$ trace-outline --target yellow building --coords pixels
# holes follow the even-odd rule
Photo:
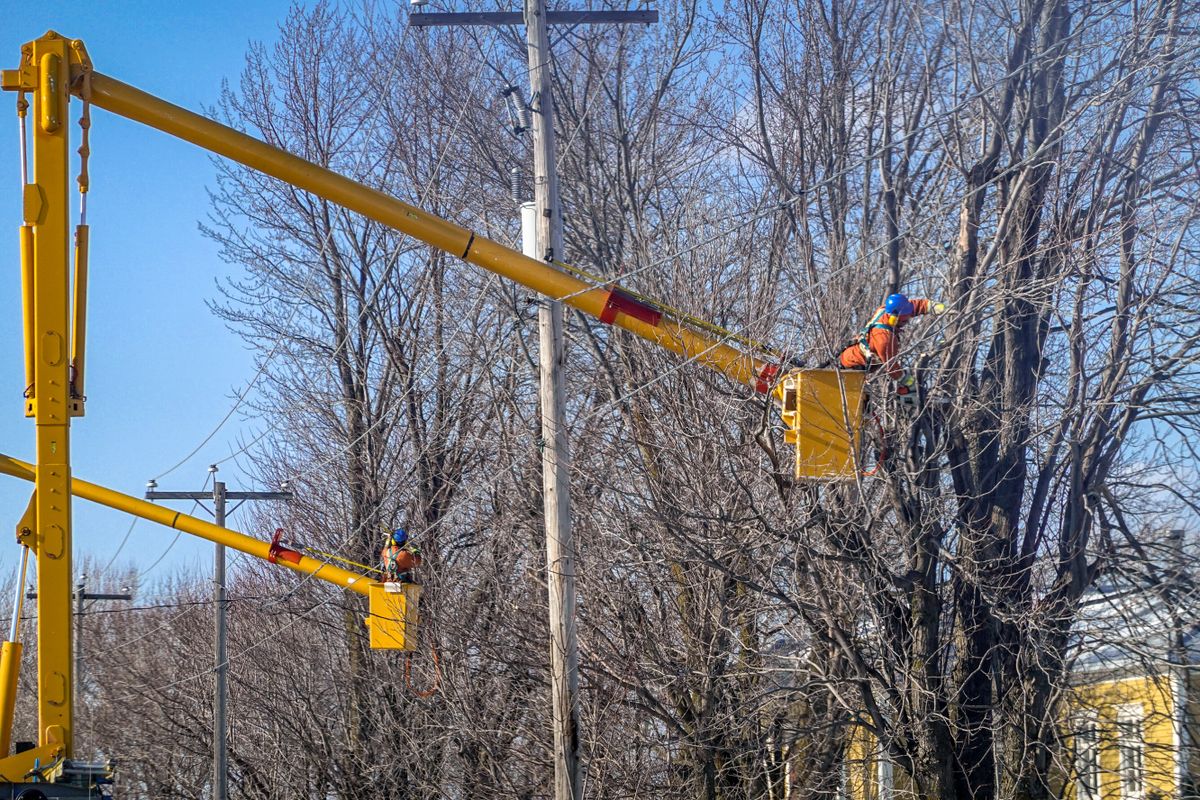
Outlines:
[[[1084,599],[1078,630],[1078,654],[1072,666],[1071,692],[1067,698],[1063,732],[1070,762],[1063,765],[1063,797],[1067,800],[1162,800],[1195,797],[1193,776],[1200,774],[1194,753],[1194,701],[1200,697],[1200,685],[1187,665],[1195,663],[1198,627],[1190,608],[1191,585],[1178,574],[1149,586],[1132,586],[1127,582],[1104,583]]]
[[[1106,583],[1085,599],[1076,635],[1070,685],[1063,703],[1063,751],[1054,776],[1062,800],[1169,800],[1199,798],[1194,777],[1200,776],[1195,720],[1200,712],[1200,671],[1184,665],[1200,664],[1200,628],[1193,613],[1184,618],[1182,597],[1192,594],[1190,585],[1175,593],[1161,587],[1120,588]],[[891,765],[872,735],[860,729],[849,736],[842,776],[842,797],[852,800],[905,800],[917,797],[906,775]]]
[[[1077,686],[1067,726],[1067,736],[1072,763],[1067,765],[1063,795],[1070,800],[1164,800],[1183,796],[1188,774],[1181,756],[1176,682],[1166,675],[1134,675],[1127,677],[1102,680]]]

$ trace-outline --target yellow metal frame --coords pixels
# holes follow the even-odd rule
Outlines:
[[[273,547],[272,543],[206,521],[75,477],[71,484],[71,492],[74,496],[212,541],[263,560],[268,560],[300,574],[312,576],[365,596],[369,596],[368,586],[373,579],[284,547]],[[0,473],[24,480],[34,481],[37,470],[34,465],[0,453]],[[38,600],[42,601],[40,590]]]
[[[414,584],[396,583],[381,584],[364,575],[349,571],[285,546],[261,540],[228,528],[74,477],[70,490],[74,496],[209,540],[307,576],[311,576],[367,597],[369,602],[369,615],[366,619],[372,649],[415,650],[420,588]],[[5,642],[0,649],[0,754],[0,781],[18,782],[37,765],[43,770],[67,756],[67,741],[59,737],[62,727],[51,728],[41,747],[5,758],[11,731],[11,709],[14,702],[21,647],[19,643]],[[0,453],[0,474],[35,482],[38,468],[26,462]],[[22,541],[32,540],[34,501],[18,526],[18,535]],[[39,603],[47,586],[39,581]]]
[[[645,303],[615,286],[597,286],[382,193],[94,71],[82,42],[50,32],[23,47],[20,67],[0,73],[0,88],[33,97],[33,179],[24,188],[24,222],[20,235],[25,341],[25,413],[36,421],[36,466],[0,455],[0,472],[35,482],[34,498],[19,527],[18,539],[36,553],[38,573],[38,670],[39,748],[8,758],[0,751],[0,779],[10,780],[34,759],[70,758],[72,741],[71,496],[80,496],[214,541],[371,597],[371,642],[411,650],[418,589],[370,591],[370,579],[286,549],[282,555],[269,544],[71,477],[70,467],[70,416],[83,414],[83,391],[88,233],[84,224],[77,229],[74,314],[68,241],[69,95],[158,129],[340,205],[636,335],[766,393],[779,368],[727,343],[728,336],[665,314],[661,305]],[[0,711],[8,700],[0,682]]]
[[[70,442],[71,399],[69,362],[71,309],[69,243],[69,105],[72,76],[91,67],[81,46],[51,32],[23,47],[20,68],[3,72],[3,88],[30,93],[33,99],[32,176],[24,188],[21,240],[26,379],[25,413],[34,417],[36,463],[30,534],[22,539],[36,553],[38,589],[38,735],[41,748],[56,748],[65,757],[71,756],[72,722],[72,626],[70,590],[72,575]],[[0,774],[11,779],[10,758],[0,761]]]
[[[11,734],[22,652],[22,643],[10,641],[0,644],[0,754],[7,755],[11,745]],[[24,586],[19,586],[18,591],[24,592]]]

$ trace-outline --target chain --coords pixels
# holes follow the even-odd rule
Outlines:
[[[28,184],[28,163],[26,118],[29,104],[25,96],[25,92],[21,91],[18,95],[17,104],[17,113],[19,121],[20,162],[22,189]]]
[[[87,223],[87,194],[89,190],[90,182],[88,170],[88,160],[90,155],[89,134],[91,125],[90,116],[91,92],[91,69],[85,69],[81,77],[80,96],[82,100],[82,111],[79,123],[81,130],[81,144],[77,151],[80,157],[80,170],[77,180],[81,196],[80,215],[80,225],[84,227]]]

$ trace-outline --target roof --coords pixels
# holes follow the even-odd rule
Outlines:
[[[1157,672],[1183,657],[1190,663],[1200,663],[1200,624],[1196,614],[1197,588],[1186,571],[1180,569],[1169,572],[1159,571],[1149,580],[1145,574],[1110,574],[1081,599],[1080,613],[1073,627],[1070,657],[1074,657],[1073,672],[1121,671]]]

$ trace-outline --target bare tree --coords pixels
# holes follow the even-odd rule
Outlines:
[[[907,328],[903,358],[922,380],[915,414],[894,407],[886,379],[871,379],[867,426],[884,446],[852,484],[796,485],[771,403],[577,315],[568,322],[583,684],[581,712],[588,793],[612,797],[833,798],[867,734],[918,797],[1041,798],[1058,793],[1072,761],[1062,734],[1084,600],[1099,580],[1155,565],[1153,513],[1166,502],[1194,508],[1196,361],[1196,69],[1181,53],[1195,40],[1196,11],[1175,0],[1132,5],[1023,0],[1013,7],[904,0],[748,0],[719,9],[684,0],[660,7],[663,23],[647,30],[569,30],[554,45],[569,263],[670,304],[670,313],[713,321],[732,342],[773,341],[797,362],[825,363],[891,289],[945,299],[951,314]],[[410,659],[367,652],[358,602],[247,562],[233,568],[231,761],[241,796],[542,797],[550,776],[534,330],[525,295],[352,214],[253,173],[220,163],[208,231],[243,272],[215,309],[254,349],[261,373],[252,409],[264,432],[240,457],[266,481],[290,480],[299,498],[285,510],[258,510],[255,523],[321,555],[371,566],[384,528],[409,526],[427,558],[420,651]],[[291,13],[274,48],[256,47],[219,108],[225,119],[277,145],[502,240],[517,235],[506,178],[526,144],[505,137],[496,89],[523,73],[523,49],[513,32],[405,31],[404,21],[371,6],[352,14],[320,3]],[[142,708],[154,726],[128,730],[119,750],[142,796],[205,796],[207,731],[207,626],[186,604],[201,589],[181,579],[174,608],[112,619],[94,638],[120,647],[110,674],[98,666],[94,725],[110,725],[101,696]]]

